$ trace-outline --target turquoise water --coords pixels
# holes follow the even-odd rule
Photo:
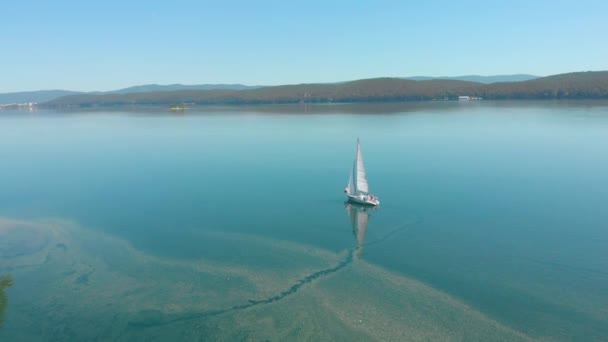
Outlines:
[[[608,152],[608,102],[496,102],[344,105],[324,106],[209,107],[177,115],[161,109],[66,112],[0,112],[0,276],[11,275],[13,285],[3,290],[7,303],[0,315],[0,340],[133,340],[262,339],[507,340],[605,340],[608,336]],[[365,231],[352,226],[342,194],[360,136],[371,189],[382,200],[379,209],[362,212],[370,218]]]

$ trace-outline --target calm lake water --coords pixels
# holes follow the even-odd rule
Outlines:
[[[242,107],[208,107],[177,114],[161,109],[66,112],[41,111],[31,112],[0,111],[0,277],[9,275],[13,285],[0,287],[0,341],[125,340],[451,340],[608,340],[608,102],[571,102],[495,102]],[[361,141],[371,190],[381,198],[377,211],[345,206],[343,192],[354,156],[357,136]]]

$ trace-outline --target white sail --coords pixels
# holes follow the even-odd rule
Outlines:
[[[369,191],[365,168],[362,155],[360,145],[358,140],[357,143],[357,152],[355,161],[354,165],[353,174],[355,181],[355,191],[358,193],[362,193],[367,194]]]

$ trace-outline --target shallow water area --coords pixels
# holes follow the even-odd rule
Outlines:
[[[249,340],[582,340],[603,340],[608,334],[608,282],[607,222],[608,182],[608,103],[600,101],[510,102],[468,102],[294,106],[206,107],[192,109],[176,115],[162,108],[76,111],[0,112],[0,276],[11,275],[12,285],[0,289],[0,340]],[[354,157],[356,138],[360,137],[371,190],[380,197],[381,206],[375,210],[345,205],[343,192]]]

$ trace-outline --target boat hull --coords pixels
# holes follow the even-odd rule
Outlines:
[[[347,194],[348,200],[355,203],[373,206],[377,206],[381,203],[379,201],[376,197],[370,198],[369,196],[357,195],[353,195]]]

